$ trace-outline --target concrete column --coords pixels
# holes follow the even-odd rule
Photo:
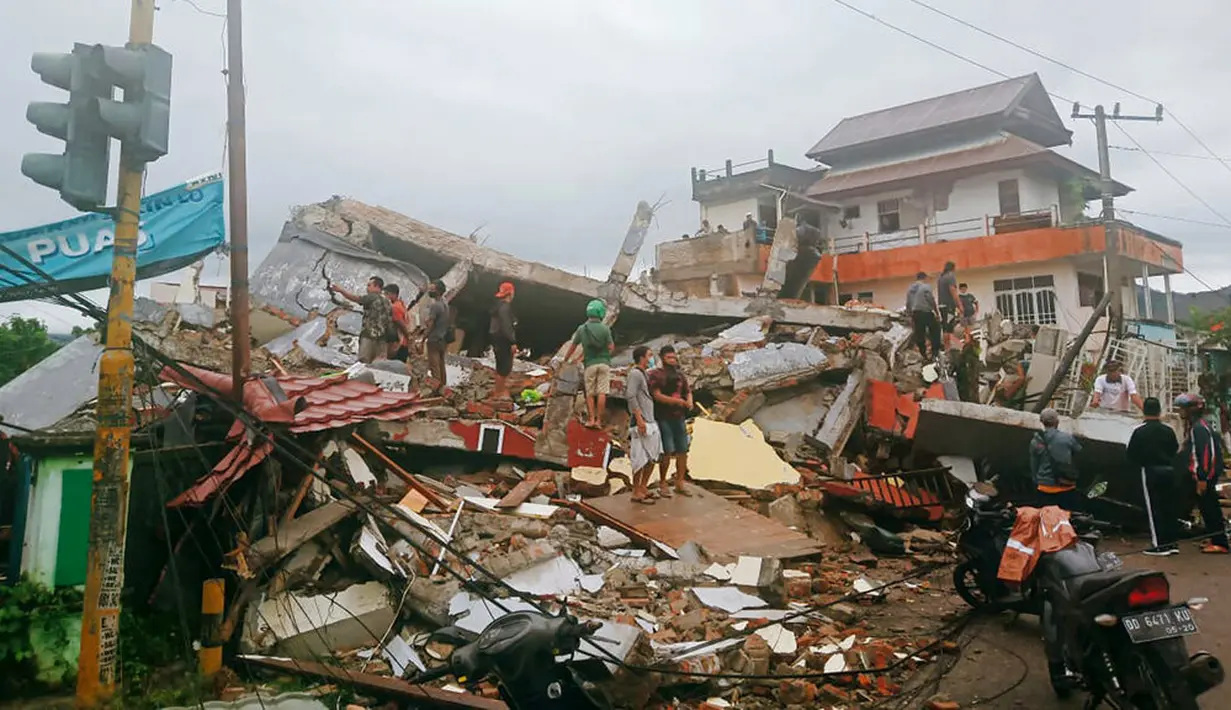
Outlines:
[[[1167,323],[1171,324],[1175,324],[1175,310],[1173,296],[1170,279],[1170,274],[1163,274],[1164,283],[1165,299],[1167,311]]]
[[[1142,279],[1144,312],[1144,317],[1148,320],[1153,319],[1153,311],[1152,296],[1150,284],[1149,265],[1142,262]]]

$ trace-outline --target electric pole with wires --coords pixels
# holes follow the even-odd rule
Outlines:
[[[1115,218],[1114,197],[1114,185],[1111,176],[1107,130],[1108,115],[1102,105],[1097,105],[1092,113],[1082,113],[1080,103],[1073,104],[1072,118],[1092,118],[1096,128],[1102,209],[1101,214],[1105,237],[1104,262],[1104,284],[1107,292],[1114,294],[1108,306],[1112,334],[1119,338],[1123,331],[1124,300],[1123,295],[1123,276],[1120,269],[1119,252],[1119,229]],[[1164,110],[1161,104],[1157,106],[1155,114],[1151,116],[1121,115],[1120,104],[1115,103],[1110,119],[1116,121],[1144,121],[1161,122]],[[1132,297],[1136,298],[1136,288],[1132,290]],[[1145,299],[1151,298],[1147,291]]]

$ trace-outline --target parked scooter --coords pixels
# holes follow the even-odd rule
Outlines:
[[[1184,638],[1198,631],[1193,614],[1209,601],[1198,597],[1173,606],[1165,573],[1125,570],[1114,554],[1095,552],[1100,533],[1091,529],[1093,522],[1088,516],[1071,516],[1080,540],[1066,549],[1042,556],[1031,578],[1018,590],[1010,590],[996,578],[999,562],[1016,516],[1012,506],[997,503],[995,487],[981,482],[966,495],[967,519],[958,543],[962,560],[953,576],[959,595],[977,609],[1008,610],[1040,616],[1054,691],[1062,698],[1079,686],[1090,692],[1085,707],[1094,708],[1104,701],[1121,710],[1195,710],[1198,696],[1223,682],[1224,672],[1219,660],[1205,652],[1189,657]]]
[[[496,619],[477,635],[456,627],[445,627],[434,633],[433,637],[465,644],[455,648],[444,666],[419,674],[413,681],[421,683],[452,675],[461,683],[477,682],[491,676],[497,683],[503,700],[514,710],[605,710],[611,706],[600,689],[583,678],[571,662],[583,639],[592,637],[600,627],[600,622],[582,622],[567,613],[552,618],[536,612],[515,612]],[[559,656],[569,656],[567,661],[557,661]]]

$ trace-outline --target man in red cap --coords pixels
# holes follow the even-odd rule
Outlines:
[[[515,327],[516,323],[511,306],[515,291],[512,282],[501,283],[495,296],[497,300],[490,312],[489,336],[494,353],[496,368],[495,387],[492,395],[497,399],[509,397],[506,381],[512,369],[513,361],[517,354]]]

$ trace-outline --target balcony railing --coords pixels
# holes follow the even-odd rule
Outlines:
[[[1057,205],[1046,209],[1006,215],[989,215],[945,222],[927,223],[911,228],[891,232],[850,235],[834,238],[833,243],[833,253],[844,254],[883,250],[1021,231],[1054,227],[1060,223]]]

